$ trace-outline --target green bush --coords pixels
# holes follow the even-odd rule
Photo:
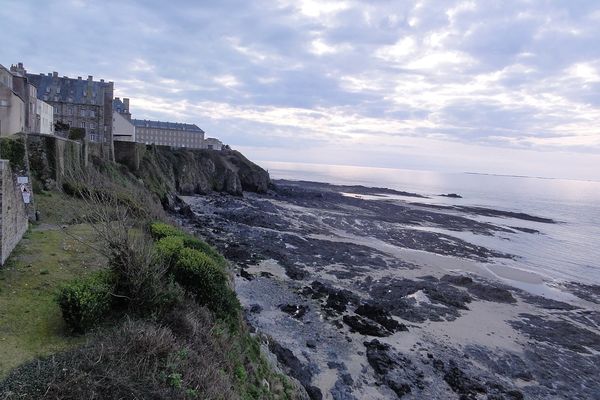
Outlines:
[[[83,279],[78,279],[73,281],[62,288],[59,293],[57,300],[61,309],[64,320],[72,332],[82,333],[97,324],[110,309],[112,300],[111,294],[115,286],[115,280],[113,275],[108,271],[99,271]]]
[[[196,249],[185,248],[180,251],[174,266],[174,273],[176,281],[193,293],[198,303],[205,305],[214,312],[220,318],[228,319],[233,316],[237,315],[239,308],[239,303],[235,294],[228,284],[227,276],[225,272],[211,257]]]
[[[176,236],[167,236],[162,238],[156,242],[155,247],[156,251],[159,256],[170,264],[170,263],[174,261],[181,250],[185,247],[183,238]]]
[[[214,248],[205,242],[171,225],[160,222],[155,222],[150,225],[150,231],[152,236],[156,241],[168,237],[177,237],[183,239],[183,246],[192,249],[198,250],[209,256],[219,266],[224,267],[227,265],[226,261],[222,255]],[[171,244],[176,243],[172,241]]]
[[[25,169],[25,144],[23,138],[2,138],[0,141],[0,158],[9,160],[12,168],[21,169]]]
[[[159,222],[155,222],[150,225],[150,232],[153,238],[156,240],[169,236],[185,236],[186,234],[182,231],[171,225],[165,223]]]

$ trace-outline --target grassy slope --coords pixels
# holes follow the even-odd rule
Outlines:
[[[97,268],[104,263],[97,253],[77,240],[73,236],[89,239],[93,238],[93,230],[87,225],[80,224],[68,225],[63,230],[60,226],[73,220],[72,210],[79,205],[78,201],[58,193],[36,196],[37,206],[41,213],[41,223],[32,226],[0,272],[0,378],[17,365],[36,357],[50,354],[76,345],[82,342],[81,338],[66,336],[60,310],[54,299],[57,289],[63,283]]]

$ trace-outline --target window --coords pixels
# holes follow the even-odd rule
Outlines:
[[[81,122],[81,128],[85,128],[85,122]]]

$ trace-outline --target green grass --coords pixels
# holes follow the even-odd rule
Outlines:
[[[89,225],[74,225],[67,227],[65,231],[56,226],[44,224],[32,228],[17,247],[5,265],[0,270],[0,378],[4,376],[9,370],[24,362],[39,356],[48,355],[81,343],[82,339],[64,335],[66,331],[59,307],[55,300],[58,288],[66,282],[76,277],[83,276],[105,264],[104,260],[88,247],[72,237],[73,235],[90,241],[94,235]]]

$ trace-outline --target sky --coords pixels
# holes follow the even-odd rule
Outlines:
[[[560,1],[541,0],[501,1],[273,0],[167,1],[3,0],[0,6],[0,63],[6,66],[21,61],[31,73],[56,71],[62,76],[92,76],[115,82],[115,96],[130,98],[133,117],[195,123],[211,137],[217,137],[256,161],[286,161],[458,172],[462,171],[600,180],[600,2],[580,0]]]

